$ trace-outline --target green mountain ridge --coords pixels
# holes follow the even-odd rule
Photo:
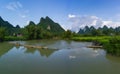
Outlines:
[[[0,27],[13,28],[14,28],[12,24],[11,25],[8,21],[4,21],[0,15]]]
[[[55,34],[60,34],[66,31],[59,25],[59,24],[55,22],[47,16],[46,18],[41,17],[43,18],[41,18],[39,23],[36,25],[40,26],[43,30],[51,32]]]
[[[87,26],[83,27],[85,28],[80,28],[79,32],[77,33],[81,35],[87,35],[96,36],[109,35],[107,36],[111,35],[109,36],[114,35],[120,35],[120,26],[114,28],[110,27],[108,27],[105,25],[102,27],[96,28],[93,26],[89,26],[91,27]]]
[[[20,26],[18,25],[15,27],[7,21],[4,21],[0,15],[0,28],[3,28],[1,27],[5,28],[6,34],[4,35],[10,36],[11,35],[20,33]]]
[[[42,18],[44,17],[41,17],[40,22],[37,24],[36,24],[32,21],[31,20],[27,26],[25,26],[24,30],[25,28],[25,33],[27,34],[23,34],[27,37],[25,38],[30,40],[33,39],[44,39],[48,38],[46,39],[51,38],[55,38],[61,36],[65,31],[59,24],[55,22],[47,16],[48,17]]]
[[[48,32],[53,35],[58,35],[64,33],[62,32],[66,32],[65,31],[59,24],[55,22],[50,18],[47,16],[45,18],[41,17],[40,22],[37,24],[36,24],[32,21],[30,21],[30,22],[27,26],[31,25],[36,26],[40,29],[42,29],[42,31],[47,32]],[[6,31],[6,35],[13,35],[15,32],[15,34],[19,33],[23,33],[19,30],[21,29],[19,25],[15,25],[17,26],[15,27],[7,21],[5,21],[1,18],[3,17],[0,17],[0,27],[4,27],[5,28],[7,32]]]

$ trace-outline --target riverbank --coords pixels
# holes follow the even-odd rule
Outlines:
[[[82,36],[78,36],[76,37],[70,37],[72,38],[66,40],[70,40],[78,41],[87,42],[93,42],[93,46],[88,46],[91,47],[96,47],[96,46],[101,48],[101,47],[106,50],[106,51],[108,54],[116,56],[120,56],[120,36],[93,36],[95,37],[91,36],[85,36],[87,37]],[[4,41],[12,41],[17,40],[15,41],[19,40],[23,40],[21,41],[26,40],[25,38],[21,37],[7,37],[5,38],[6,40]],[[52,38],[56,40],[57,39],[59,39],[59,38]],[[62,39],[61,37],[60,40],[61,39]]]
[[[120,56],[120,36],[97,36],[93,37],[75,37],[71,38],[71,40],[80,41],[82,41],[93,42],[94,45],[94,42],[97,42],[97,44],[101,46],[102,45],[104,49],[105,49],[108,54],[116,56]]]

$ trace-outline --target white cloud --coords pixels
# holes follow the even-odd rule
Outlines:
[[[24,11],[23,6],[19,1],[14,1],[16,2],[11,2],[6,5],[6,8],[9,10],[15,11],[15,15],[16,14],[21,18],[23,19],[24,18],[28,17],[29,10],[25,10]]]
[[[78,29],[85,27],[87,25],[88,26],[92,26],[97,27],[95,28],[101,27],[105,25],[107,25],[109,27],[115,27],[120,26],[120,22],[115,22],[107,20],[103,20],[100,18],[96,16],[83,16],[73,15],[75,16],[69,15],[68,16],[69,20],[67,21],[70,22],[71,26],[71,30],[76,31],[76,32],[80,30]],[[72,16],[72,18],[70,17]]]
[[[92,19],[100,19],[96,16],[91,16]]]
[[[73,18],[77,16],[70,14],[68,16],[69,18]]]
[[[16,10],[23,7],[23,6],[20,2],[16,1],[18,2],[11,2],[7,4],[9,5],[6,5],[6,8],[10,10]]]
[[[113,27],[114,28],[118,26],[120,26],[120,22],[107,21],[103,21],[103,24],[101,25],[107,25],[109,27]]]

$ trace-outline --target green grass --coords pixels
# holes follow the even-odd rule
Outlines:
[[[96,36],[94,37],[73,37],[70,39],[77,41],[88,41],[89,42],[94,41],[98,41],[102,42],[107,41],[111,38],[113,37],[107,36]]]
[[[23,37],[18,37],[10,36],[6,36],[4,40],[7,41],[16,41],[21,40],[25,40],[25,38]]]

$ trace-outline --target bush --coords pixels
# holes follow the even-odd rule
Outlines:
[[[109,38],[109,42],[105,44],[104,45],[105,48],[107,52],[108,53],[112,55],[120,56],[120,38],[115,37],[110,39]]]

